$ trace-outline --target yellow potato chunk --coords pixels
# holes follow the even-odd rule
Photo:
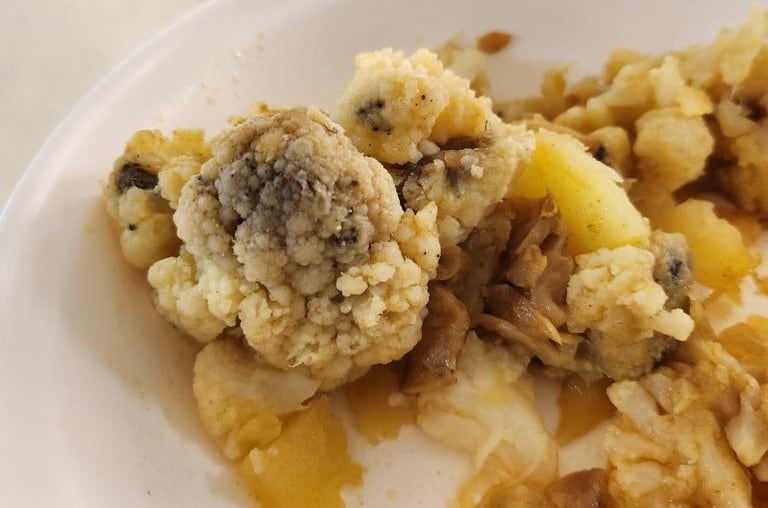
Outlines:
[[[240,470],[248,486],[253,492],[263,508],[295,508],[302,507],[325,508],[344,508],[344,502],[339,492],[344,486],[362,484],[362,468],[351,460],[347,451],[347,440],[344,427],[332,412],[330,401],[327,397],[320,397],[310,402],[306,410],[292,414],[284,422],[282,434],[264,450],[256,448],[242,461]]]
[[[566,135],[540,130],[536,137],[536,146],[531,163],[521,172],[511,186],[511,194],[516,197],[541,198],[548,194],[552,196],[570,233],[568,248],[570,252],[576,254],[596,251],[600,248],[614,248],[626,245],[644,246],[649,242],[650,228],[647,221],[630,201],[625,191],[617,184],[618,176],[614,171],[592,157],[580,142]]]
[[[719,341],[728,352],[744,364],[763,366],[768,358],[768,317],[756,315],[750,315],[745,322],[738,323],[721,331],[718,337]]]
[[[756,267],[758,260],[746,247],[741,234],[737,228],[715,214],[713,203],[701,200],[690,199],[672,208],[669,212],[658,218],[658,227],[664,231],[681,233],[686,236],[694,261],[694,272],[697,280],[717,291],[725,293],[737,292],[742,279]]]

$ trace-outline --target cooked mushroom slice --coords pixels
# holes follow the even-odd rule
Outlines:
[[[574,472],[554,481],[546,490],[547,495],[554,508],[606,508],[615,504],[609,492],[608,485],[608,475],[604,469],[596,468]]]
[[[428,314],[422,325],[422,338],[407,356],[407,367],[403,384],[403,392],[410,394],[416,394],[455,382],[454,372],[456,368],[456,360],[464,345],[470,325],[469,313],[459,299],[441,284],[432,284],[430,288],[430,299],[428,305]]]

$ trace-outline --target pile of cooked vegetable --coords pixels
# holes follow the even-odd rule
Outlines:
[[[749,506],[768,474],[768,364],[759,352],[768,351],[768,337],[756,318],[716,336],[707,322],[707,302],[715,295],[734,295],[760,261],[752,245],[768,208],[768,137],[768,18],[756,9],[742,28],[723,31],[712,45],[654,57],[617,50],[601,73],[568,85],[563,68],[546,74],[540,96],[495,104],[472,88],[487,84],[478,73],[461,78],[457,48],[439,56],[423,49],[409,57],[390,49],[358,55],[357,68],[332,117],[314,108],[279,109],[260,104],[207,143],[201,130],[178,130],[169,138],[155,131],[138,131],[115,164],[106,187],[107,207],[118,226],[125,260],[146,272],[157,310],[173,325],[200,342],[193,387],[203,426],[227,458],[238,462],[246,482],[264,507],[342,506],[341,489],[362,482],[362,470],[348,455],[345,431],[324,393],[346,386],[353,419],[372,444],[396,436],[400,424],[414,420],[425,433],[472,456],[473,471],[456,493],[459,506],[602,506],[611,501],[628,506]],[[534,376],[555,377],[597,390],[591,401],[607,397],[617,410],[606,433],[607,467],[558,478],[558,440],[545,428],[533,395]]]

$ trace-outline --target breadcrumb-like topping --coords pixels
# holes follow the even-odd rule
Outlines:
[[[156,290],[158,308],[173,322],[201,340],[211,340],[226,327],[240,325],[247,343],[270,364],[281,369],[297,368],[322,381],[326,389],[362,374],[370,365],[397,360],[417,343],[428,297],[427,281],[434,276],[440,251],[435,222],[437,210],[433,203],[404,213],[391,176],[377,160],[361,155],[343,134],[341,128],[316,109],[270,110],[264,107],[254,115],[240,120],[213,142],[214,156],[183,188],[174,220],[189,256],[164,260],[150,271],[150,282]]]

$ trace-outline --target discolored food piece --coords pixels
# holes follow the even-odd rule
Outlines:
[[[430,148],[456,138],[477,138],[501,121],[491,112],[491,103],[488,98],[476,96],[468,81],[445,69],[435,53],[421,49],[409,57],[391,49],[359,54],[356,59],[356,72],[339,101],[338,120],[359,150],[384,163],[399,164],[414,163],[430,152]]]
[[[687,288],[691,281],[689,259],[680,249],[685,245],[682,237],[656,233],[651,239],[662,262],[658,262],[653,252],[629,246],[611,250],[605,249],[576,257],[576,271],[569,282],[567,294],[568,314],[567,321],[569,332],[584,333],[588,339],[588,354],[602,372],[614,379],[636,377],[650,370],[677,341],[685,341],[693,330],[694,322],[684,309],[668,305],[669,298],[687,307]],[[667,282],[669,294],[656,280],[656,276]]]
[[[579,371],[592,370],[588,359],[576,356],[582,338],[561,329],[565,322],[565,295],[567,284],[573,270],[573,258],[565,252],[566,233],[560,219],[557,207],[551,199],[532,200],[521,198],[507,198],[472,234],[463,246],[477,262],[477,267],[471,266],[465,273],[448,283],[469,305],[474,325],[492,337],[522,346],[549,367]]]
[[[608,476],[606,471],[602,469],[589,469],[571,473],[557,480],[546,489],[547,496],[552,504],[553,508],[611,508],[617,506],[610,494],[608,488]]]
[[[397,360],[417,343],[428,298],[427,281],[434,276],[439,255],[435,205],[427,205],[418,212],[401,210],[393,179],[378,162],[359,153],[337,125],[316,109],[271,110],[264,107],[252,116],[241,119],[213,141],[214,157],[184,186],[174,218],[179,235],[198,272],[191,276],[188,264],[167,260],[162,277],[150,276],[161,312],[173,316],[181,308],[187,315],[174,321],[195,336],[194,318],[209,313],[220,321],[219,328],[239,324],[248,345],[276,369],[300,369],[329,388],[362,374],[372,365]],[[220,273],[219,283],[202,281],[210,266]],[[198,309],[182,305],[187,295],[198,299]]]
[[[139,268],[146,268],[159,259],[177,254],[180,246],[172,219],[173,210],[177,205],[180,189],[184,182],[199,171],[201,164],[212,155],[201,130],[179,129],[169,138],[156,131],[145,130],[137,132],[126,145],[123,155],[115,161],[114,167],[108,178],[105,190],[108,211],[119,227],[122,252],[128,262]]]
[[[500,339],[523,346],[530,354],[539,358],[547,367],[574,372],[599,372],[615,379],[638,376],[648,371],[679,342],[686,339],[693,328],[693,320],[688,314],[692,272],[690,256],[684,236],[657,232],[651,234],[650,249],[628,246],[612,249],[604,249],[574,257],[566,251],[568,232],[561,220],[557,207],[551,198],[539,199],[509,198],[459,246],[477,261],[444,282],[470,309],[472,325]]]
[[[440,147],[436,147],[434,153],[424,156],[417,163],[390,167],[398,185],[399,192],[406,207],[418,210],[432,202],[438,206],[438,226],[442,248],[447,248],[463,241],[506,195],[511,181],[517,170],[529,159],[533,144],[532,134],[519,126],[502,125],[486,133],[480,137],[455,139]]]
[[[503,125],[491,110],[490,101],[484,97],[477,97],[468,82],[443,67],[435,54],[422,50],[407,58],[401,53],[384,50],[360,55],[357,60],[357,71],[343,95],[338,112],[339,121],[358,149],[386,164],[395,178],[404,207],[419,210],[431,202],[437,203],[441,247],[446,248],[464,241],[468,235],[505,195],[511,180],[520,165],[529,160],[534,144],[533,135],[521,126]]]

